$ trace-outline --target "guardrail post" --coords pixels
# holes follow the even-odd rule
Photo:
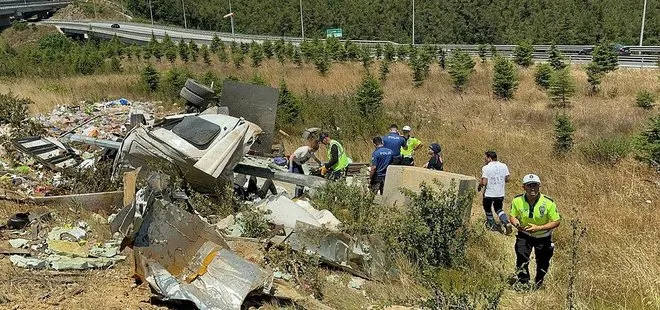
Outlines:
[[[640,68],[644,68],[644,61],[645,59],[643,55],[641,58],[641,63]]]

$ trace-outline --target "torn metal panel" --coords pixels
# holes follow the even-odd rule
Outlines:
[[[228,107],[230,113],[234,116],[243,118],[259,126],[264,132],[259,139],[261,143],[252,146],[252,149],[262,152],[269,153],[273,142],[279,93],[278,89],[265,86],[256,85],[232,81],[224,81],[220,101],[222,105]]]
[[[100,212],[111,213],[114,208],[123,206],[123,191],[112,191],[110,192],[89,193],[81,194],[76,194],[56,196],[31,197],[30,200],[39,205],[46,205],[50,206],[55,205],[61,205],[72,204],[81,206],[85,209],[93,212],[100,213]]]
[[[327,180],[321,177],[292,173],[281,167],[273,167],[270,159],[246,156],[235,166],[234,171],[236,173],[248,175],[285,182],[297,185],[314,188],[321,187],[326,184]]]
[[[82,159],[56,139],[52,138],[36,136],[14,139],[11,142],[21,151],[29,155],[39,162],[53,170],[60,170],[69,167],[77,166],[82,160]]]

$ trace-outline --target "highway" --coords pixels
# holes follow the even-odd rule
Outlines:
[[[199,44],[210,44],[214,35],[218,35],[221,40],[228,42],[235,41],[241,43],[250,43],[254,41],[261,44],[265,39],[273,41],[282,39],[297,45],[301,42],[302,38],[237,34],[234,36],[230,33],[216,32],[165,26],[126,22],[116,21],[79,21],[57,20],[44,20],[40,23],[54,25],[65,33],[82,35],[92,33],[98,36],[105,37],[117,36],[128,42],[143,43],[150,41],[152,34],[160,41],[167,33],[175,43],[183,39],[187,41],[192,40]],[[619,56],[619,66],[634,68],[656,68],[657,60],[660,55],[660,46],[648,46],[642,47],[630,46],[632,56]],[[591,62],[591,55],[578,55],[578,51],[590,45],[556,45],[564,54],[568,62],[579,64]],[[463,45],[441,44],[435,46],[446,50],[461,49],[476,55],[478,51],[478,45]],[[534,55],[535,61],[542,61],[547,60],[547,51],[550,45],[536,45]],[[389,43],[396,45],[401,45],[394,42],[382,41],[352,40],[355,44],[373,47],[378,44],[382,45]],[[515,45],[495,45],[498,51],[504,55],[511,57]],[[110,28],[113,23],[119,24],[121,28]]]

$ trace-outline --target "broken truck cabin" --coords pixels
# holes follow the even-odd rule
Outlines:
[[[227,81],[219,98],[210,88],[189,79],[179,94],[188,101],[185,114],[156,117],[156,107],[121,100],[97,105],[91,113],[59,106],[48,119],[42,119],[49,129],[49,136],[24,137],[12,140],[16,148],[53,173],[53,185],[60,172],[70,168],[93,169],[100,158],[112,161],[112,180],[123,180],[123,191],[57,195],[50,195],[31,190],[25,192],[1,189],[0,198],[44,204],[76,203],[94,211],[113,213],[108,220],[114,238],[93,249],[79,245],[85,234],[85,226],[57,227],[47,234],[39,229],[42,218],[19,213],[13,220],[11,229],[34,229],[34,240],[13,240],[17,247],[10,258],[14,265],[26,268],[74,269],[107,268],[126,258],[119,254],[124,247],[134,249],[133,264],[136,278],[148,283],[160,299],[167,301],[186,301],[201,309],[240,309],[249,295],[264,295],[322,307],[317,301],[285,294],[293,289],[275,280],[273,275],[282,273],[260,266],[259,262],[232,251],[232,244],[238,240],[256,242],[260,247],[285,245],[298,252],[316,256],[324,264],[365,279],[379,280],[391,273],[393,266],[383,242],[376,236],[352,236],[341,232],[341,223],[329,210],[316,210],[307,198],[290,200],[283,189],[274,183],[299,185],[314,189],[327,183],[323,177],[291,173],[271,157],[285,155],[282,146],[274,156],[273,145],[278,97],[278,89]],[[241,213],[232,214],[216,223],[198,214],[186,190],[178,187],[182,178],[188,188],[201,193],[216,193],[217,188],[243,186],[248,180],[265,179],[262,196],[246,203],[247,208],[264,212],[270,231],[267,238],[260,240],[242,237]],[[476,178],[408,166],[391,166],[388,172],[384,193],[376,203],[404,207],[408,203],[400,188],[418,191],[421,181],[431,184],[435,179],[446,184],[457,180],[459,193],[476,187]],[[358,184],[366,181],[363,164],[350,164],[348,181]],[[301,134],[304,139],[319,134],[320,128],[310,128]],[[103,151],[78,151],[77,146],[92,146]]]

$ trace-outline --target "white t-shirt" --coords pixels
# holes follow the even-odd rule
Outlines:
[[[492,198],[503,197],[505,196],[505,178],[509,175],[509,171],[507,165],[498,161],[491,161],[486,165],[482,167],[482,177],[487,179],[487,183],[484,195],[486,197]]]
[[[314,158],[315,158],[314,151],[308,146],[302,146],[300,147],[294,151],[294,160],[297,164],[302,165],[306,163],[309,159]]]

